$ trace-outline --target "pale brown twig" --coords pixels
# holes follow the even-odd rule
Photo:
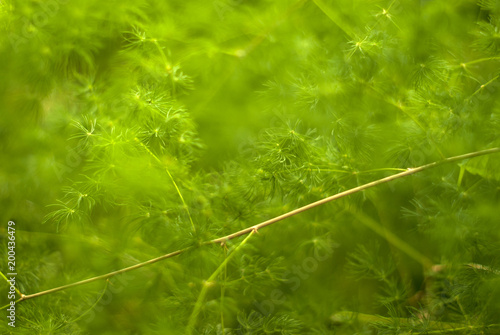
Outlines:
[[[480,156],[500,152],[500,148],[489,149],[447,158],[443,160],[414,168],[409,168],[403,172],[374,181],[317,201],[271,219],[231,234],[202,243],[202,245],[215,244],[223,244],[230,240],[259,230],[260,229],[308,210],[338,199],[382,184],[444,164]],[[179,255],[193,248],[194,247],[187,247],[141,263],[102,275],[44,291],[28,295],[22,295],[20,301],[22,301],[78,286],[100,280],[105,279],[155,263],[159,261]]]

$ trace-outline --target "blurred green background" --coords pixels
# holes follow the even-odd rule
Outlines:
[[[29,294],[99,275],[234,232],[332,194],[414,167],[455,155],[499,146],[500,115],[498,86],[500,53],[499,1],[381,0],[347,1],[254,1],[232,0],[200,1],[48,1],[0,1],[0,194],[2,249],[7,250],[7,221],[16,221],[16,250],[19,290]],[[285,334],[423,333],[457,327],[456,333],[495,333],[498,316],[498,276],[500,176],[499,157],[492,155],[448,165],[363,192],[264,229],[239,250],[209,288],[192,332],[202,334]],[[1,322],[1,333],[42,334],[184,334],[206,281],[227,256],[220,246],[206,246],[172,259],[110,279],[110,283],[98,282],[18,303],[16,330]],[[388,234],[375,234],[369,225],[394,233],[407,247],[417,249],[422,258],[409,257]],[[358,319],[331,322],[330,316],[343,311],[360,312]],[[376,323],[365,315],[383,315],[391,321]],[[5,274],[6,256],[0,262]],[[243,238],[229,242],[231,248]]]

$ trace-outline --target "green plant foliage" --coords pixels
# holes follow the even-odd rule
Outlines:
[[[497,149],[453,161],[445,158],[500,147],[500,1],[384,0],[290,0],[268,1],[221,0],[195,1],[0,0],[0,225],[2,312],[0,334],[489,334],[500,334],[500,156]],[[406,177],[355,192],[343,198],[314,208],[263,229],[245,229],[311,203],[399,172]],[[16,223],[16,327],[9,326],[7,317],[9,219]],[[410,176],[411,168],[444,161],[425,168]]]

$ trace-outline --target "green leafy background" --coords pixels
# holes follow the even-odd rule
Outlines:
[[[219,245],[199,246],[204,241],[221,237],[333,194],[414,167],[456,155],[500,146],[499,62],[500,58],[500,2],[493,0],[248,1],[240,0],[190,1],[1,0],[0,5],[0,165],[1,246],[7,252],[7,221],[15,221],[17,288],[26,295],[117,270],[192,245],[193,249],[181,255],[128,273],[17,303],[15,330],[2,317],[1,334],[295,334],[498,333],[500,312],[499,252],[500,158],[494,154],[448,164],[371,189],[303,213],[255,233],[236,251],[244,237]],[[7,304],[7,282],[2,281],[1,305]],[[7,273],[7,255],[0,258],[1,272]]]

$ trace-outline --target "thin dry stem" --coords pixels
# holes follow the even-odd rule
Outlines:
[[[202,243],[202,245],[215,244],[219,244],[223,245],[230,240],[248,234],[252,232],[256,232],[260,229],[308,210],[349,195],[386,183],[390,181],[414,174],[444,164],[454,162],[479,156],[491,154],[500,152],[500,148],[489,149],[452,157],[415,168],[409,168],[403,172],[374,181],[317,201],[284,214],[258,224],[244,229],[234,233]],[[22,301],[78,286],[100,280],[105,279],[155,263],[181,254],[193,248],[194,247],[187,247],[141,263],[102,275],[44,291],[28,295],[24,295],[17,301]]]

